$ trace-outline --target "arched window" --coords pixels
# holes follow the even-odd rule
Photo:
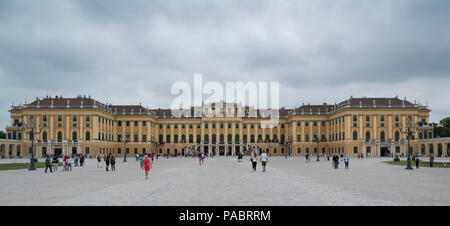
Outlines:
[[[266,133],[265,142],[270,142],[270,136],[271,135],[267,134]]]
[[[370,133],[368,130],[366,133],[366,141],[369,141],[370,139]]]
[[[419,139],[423,139],[423,135],[422,132],[419,132]]]
[[[239,134],[235,134],[235,143],[239,143]]]
[[[273,141],[276,142],[277,142],[278,138],[277,140],[277,135],[275,133],[273,136]]]
[[[400,137],[400,134],[397,130],[395,133],[395,141],[399,141]]]
[[[189,143],[193,143],[193,136],[191,133],[189,136]]]
[[[380,133],[380,139],[383,143],[385,140],[385,133],[386,132],[382,131]]]
[[[227,141],[230,145],[232,142],[232,135],[230,134],[229,133],[227,137]]]
[[[182,134],[181,138],[181,142],[184,143],[186,142],[186,138],[185,134]]]
[[[159,136],[159,143],[163,143],[164,141],[163,140],[163,136],[161,133]]]
[[[220,143],[224,143],[225,142],[224,139],[224,135],[222,134],[220,134]]]
[[[255,138],[254,134],[251,134],[250,141],[250,143],[254,143],[255,142]]]
[[[47,141],[47,133],[45,130],[42,135],[42,139],[43,141]]]
[[[283,134],[282,133],[280,142],[283,143],[285,142],[285,135]]]
[[[209,142],[209,136],[210,135],[206,134],[204,136],[204,142],[207,143]]]
[[[167,134],[166,137],[166,143],[171,143],[171,138],[170,134]]]
[[[72,140],[77,140],[77,133],[75,130],[72,134]]]
[[[243,142],[246,143],[247,143],[247,135],[245,133],[243,136]]]
[[[90,141],[91,137],[90,139],[90,133],[88,130],[86,133],[85,139],[88,141]]]
[[[174,137],[174,143],[178,143],[178,134],[175,134]]]
[[[62,138],[63,136],[61,131],[60,130],[57,134],[57,140],[58,142],[62,142]]]
[[[212,143],[216,143],[217,138],[216,140],[216,134],[213,134],[212,137]]]
[[[259,143],[263,141],[262,139],[262,135],[260,133],[258,136],[258,141],[257,142]]]

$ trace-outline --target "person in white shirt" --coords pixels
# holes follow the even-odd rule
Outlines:
[[[260,157],[260,162],[261,160],[263,172],[267,171],[266,170],[266,165],[268,161],[268,158],[265,152],[264,150]]]
[[[251,158],[253,171],[254,172],[256,171],[257,163],[258,159],[257,161],[257,155],[256,151],[254,151]]]
[[[68,168],[71,172],[72,171],[73,157],[69,157],[67,161],[68,161]]]

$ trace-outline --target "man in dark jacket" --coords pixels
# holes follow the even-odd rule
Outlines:
[[[52,172],[51,160],[49,156],[47,155],[45,162],[46,167],[45,169],[45,173],[47,173],[47,170],[50,169],[51,174]]]

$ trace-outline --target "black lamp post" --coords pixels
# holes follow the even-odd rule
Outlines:
[[[400,124],[400,132],[407,134],[408,146],[407,165],[406,169],[408,170],[412,170],[413,169],[411,165],[411,157],[412,153],[410,145],[411,134],[416,132],[418,127],[418,123],[415,123],[414,126],[409,118],[406,123],[406,127],[403,126],[403,124]]]
[[[34,118],[31,118],[30,120],[30,124],[29,126],[31,130],[32,131],[28,132],[30,134],[32,146],[31,148],[31,152],[30,167],[29,169],[27,170],[32,171],[36,170],[34,163],[34,135],[40,133],[39,131],[37,132],[34,131],[35,123]],[[44,125],[40,124],[39,126],[39,130],[42,130],[44,127]]]
[[[126,160],[127,155],[126,148],[126,144],[130,142],[130,141],[128,137],[126,138],[125,139],[123,143],[124,143],[124,158],[123,162],[127,162],[127,158]]]

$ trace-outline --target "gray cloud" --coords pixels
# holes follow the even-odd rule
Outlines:
[[[221,82],[232,81],[279,81],[281,85],[281,103],[289,107],[294,107],[304,102],[319,103],[340,101],[351,96],[406,96],[411,100],[429,101],[432,109],[432,119],[436,121],[449,114],[450,106],[448,99],[450,92],[444,84],[449,84],[450,70],[450,3],[444,0],[428,1],[401,0],[393,1],[320,1],[314,0],[292,1],[221,1],[201,0],[179,1],[168,0],[140,1],[57,1],[7,0],[0,3],[0,127],[9,123],[8,109],[12,101],[16,103],[34,100],[36,96],[57,95],[71,96],[90,93],[97,100],[119,104],[136,104],[140,102],[149,107],[167,107],[173,98],[170,94],[171,85],[176,81],[192,82],[194,72],[204,73],[204,80]]]

